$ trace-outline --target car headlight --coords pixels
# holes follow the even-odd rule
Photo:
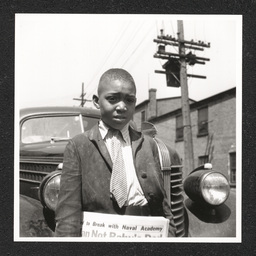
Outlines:
[[[189,197],[192,200],[196,202],[198,201],[206,203],[215,206],[219,205],[225,202],[229,196],[230,188],[227,178],[222,174],[218,172],[214,171],[204,170],[197,170],[199,171],[192,172],[187,178],[184,182],[184,188],[185,192]]]
[[[39,192],[40,200],[43,206],[45,206],[49,209],[55,212],[57,204],[60,186],[60,182],[61,172],[59,171],[55,171],[45,177],[40,186]]]

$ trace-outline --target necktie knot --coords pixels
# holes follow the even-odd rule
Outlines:
[[[114,137],[118,139],[119,141],[123,141],[122,140],[124,141],[124,139],[122,134],[121,131],[113,128],[109,128],[108,133],[109,138],[113,139],[112,138]]]
[[[114,136],[118,136],[117,135],[120,131],[116,129],[112,128],[109,128],[108,133],[110,137]]]

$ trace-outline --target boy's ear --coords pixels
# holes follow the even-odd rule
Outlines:
[[[93,102],[94,106],[98,109],[100,108],[99,104],[99,100],[98,96],[94,95],[93,96]]]

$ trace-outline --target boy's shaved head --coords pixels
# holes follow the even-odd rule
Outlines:
[[[133,78],[130,74],[130,73],[123,69],[115,68],[111,69],[110,69],[103,74],[100,79],[98,87],[98,95],[100,95],[103,88],[106,83],[107,85],[110,81],[117,80],[128,82],[132,85],[134,86],[136,92],[136,88],[135,83]]]
[[[96,108],[100,109],[101,114],[101,118],[106,125],[115,129],[122,130],[124,126],[128,124],[132,118],[135,110],[136,98],[136,89],[134,80],[130,74],[126,70],[122,69],[115,68],[107,71],[101,76],[98,87],[98,96],[96,95],[93,96],[93,101]]]

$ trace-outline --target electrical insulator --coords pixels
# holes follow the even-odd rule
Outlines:
[[[186,63],[187,61],[189,65],[193,65],[197,63],[196,59],[196,55],[194,53],[193,55],[191,51],[187,54],[186,55]]]

